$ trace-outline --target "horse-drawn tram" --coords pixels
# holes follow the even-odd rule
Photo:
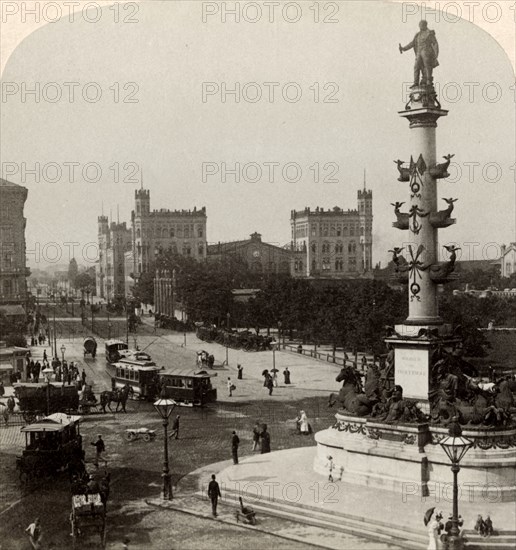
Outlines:
[[[121,359],[123,355],[123,351],[128,350],[128,346],[126,342],[121,340],[111,339],[105,342],[105,357],[107,362],[111,363],[115,363]]]
[[[32,477],[37,477],[47,474],[55,474],[60,470],[81,461],[85,457],[82,448],[82,437],[79,432],[80,416],[72,416],[61,413],[55,413],[22,428],[21,432],[26,436],[25,447],[22,456],[17,457],[17,466],[19,470],[20,480],[23,476],[27,480]]]
[[[79,407],[79,394],[76,386],[68,384],[49,382],[47,383],[20,383],[14,384],[15,395],[19,402],[19,407],[25,421],[31,422],[40,416],[53,413],[62,412],[70,413],[78,411]]]
[[[215,402],[217,397],[217,393],[216,389],[212,387],[211,378],[218,375],[215,373],[209,373],[204,370],[181,369],[177,368],[164,373],[160,374],[160,391],[165,393],[166,397],[172,399],[181,405],[190,406],[203,406],[208,403]]]
[[[115,385],[117,390],[123,390],[127,385],[132,389],[131,393],[134,398],[153,399],[157,395],[158,381],[158,374],[161,370],[153,361],[126,361],[116,363]]]

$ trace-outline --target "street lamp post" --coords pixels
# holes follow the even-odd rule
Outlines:
[[[278,321],[278,340],[280,345],[281,345],[281,341],[283,333],[282,332],[282,322],[280,321]],[[284,338],[283,340],[283,349],[284,347]]]
[[[60,349],[61,351],[62,357],[62,361],[64,365],[64,360],[66,348],[64,344],[63,344]]]
[[[169,500],[173,499],[171,479],[169,468],[168,445],[168,421],[170,416],[176,405],[176,401],[166,398],[165,392],[162,392],[161,396],[154,404],[155,409],[156,409],[163,421],[164,433],[164,454],[163,471],[162,475],[163,479],[163,500]]]
[[[229,365],[228,346],[229,340],[229,336],[228,334],[230,330],[230,319],[231,317],[229,311],[226,316],[226,329],[225,348],[225,352],[226,356],[225,361],[225,365],[227,366]]]
[[[185,311],[183,306],[181,309],[181,317],[183,325],[183,339],[184,339],[183,343],[183,347],[186,347],[186,330],[185,315]]]
[[[54,302],[53,315],[53,327],[54,353],[54,358],[56,359],[58,358],[57,353],[56,331],[56,307]]]
[[[449,428],[449,435],[439,442],[452,464],[451,469],[453,473],[453,507],[451,525],[447,540],[447,547],[450,550],[463,550],[463,540],[460,534],[458,508],[458,473],[460,470],[460,461],[471,447],[473,442],[462,436],[462,429],[458,422],[457,416],[453,418]]]

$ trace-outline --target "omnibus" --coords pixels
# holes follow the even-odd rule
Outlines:
[[[203,406],[208,403],[215,402],[217,397],[217,390],[211,386],[211,378],[218,375],[215,373],[209,373],[204,370],[186,369],[176,368],[159,375],[160,394],[168,398],[172,399],[181,405],[188,406]]]
[[[142,398],[150,400],[155,398],[158,392],[159,382],[158,374],[161,368],[151,361],[134,361],[122,360],[114,364],[116,369],[115,378],[115,385],[116,389],[121,389],[128,384],[132,387],[134,393],[133,396],[136,399]]]
[[[121,353],[120,352],[124,350],[128,350],[128,346],[125,342],[120,340],[110,339],[105,342],[105,353],[106,361],[110,363],[114,363],[118,361],[121,357]]]

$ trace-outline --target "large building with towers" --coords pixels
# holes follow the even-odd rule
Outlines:
[[[145,189],[135,190],[135,209],[132,213],[131,222],[132,226],[134,275],[137,279],[142,273],[151,270],[156,256],[161,251],[168,250],[198,260],[204,260],[206,256],[206,225],[207,221],[206,208],[187,210],[173,210],[163,209],[150,211],[150,191]]]
[[[294,277],[335,278],[356,278],[372,271],[372,192],[365,187],[357,193],[357,209],[345,210],[337,206],[328,210],[318,207],[313,210],[308,207],[300,211],[291,210],[291,247],[292,251],[291,272]]]

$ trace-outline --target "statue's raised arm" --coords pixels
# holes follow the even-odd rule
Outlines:
[[[428,29],[427,22],[423,20],[419,24],[420,31],[417,33],[412,41],[404,47],[399,44],[399,48],[400,54],[413,48],[416,56],[414,68],[414,82],[412,87],[425,86],[433,86],[433,69],[439,65],[438,59],[439,51],[438,43],[434,31]]]

